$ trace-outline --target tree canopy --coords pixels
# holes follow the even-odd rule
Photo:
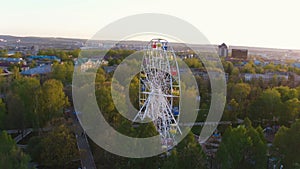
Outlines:
[[[296,169],[298,165],[299,168],[300,160],[299,152],[300,142],[300,120],[297,120],[296,122],[292,124],[290,128],[289,128],[282,126],[276,134],[275,136],[274,145],[275,147],[281,155],[279,155],[279,158],[282,158],[283,162],[284,168],[287,168]]]
[[[7,169],[29,169],[29,165],[30,157],[21,151],[17,146],[14,140],[4,131],[0,133],[0,168]]]
[[[227,169],[239,169],[241,166],[246,169],[264,169],[266,165],[267,159],[266,153],[267,151],[267,147],[266,142],[263,136],[262,130],[259,126],[257,129],[253,128],[249,119],[245,119],[245,124],[237,127],[236,128],[228,127],[225,132],[222,138],[222,141],[218,150],[216,158],[220,163],[222,168]]]
[[[71,132],[66,126],[62,125],[53,130],[53,131],[47,134],[43,137],[34,137],[30,140],[28,150],[34,161],[36,161],[43,165],[47,167],[54,168],[66,168],[66,167],[71,161],[76,159],[77,157],[78,159],[78,152],[76,140],[75,136]]]

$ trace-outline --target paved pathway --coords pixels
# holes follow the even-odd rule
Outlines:
[[[33,131],[32,129],[27,129],[23,131],[24,132],[20,134],[14,138],[15,142],[18,143],[19,142]]]
[[[31,131],[36,131],[40,130],[45,131],[50,131],[54,128],[52,127],[48,127],[44,128],[40,128],[38,129],[28,128],[24,129],[24,131],[33,130]],[[23,130],[19,129],[15,129],[11,130],[4,130],[9,134],[13,134],[18,133],[18,134]]]
[[[77,143],[78,148],[80,152],[80,156],[81,160],[82,169],[96,169],[96,167],[92,153],[88,142],[87,137],[79,122],[76,120],[74,120],[74,123],[76,127],[75,131]]]

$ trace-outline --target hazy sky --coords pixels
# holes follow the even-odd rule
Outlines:
[[[4,34],[26,36],[42,36],[61,37],[90,38],[99,30],[106,25],[120,18],[134,14],[145,13],[160,13],[172,15],[188,21],[199,29],[209,40],[212,44],[219,44],[224,42],[230,45],[242,45],[264,47],[270,47],[300,49],[300,3],[296,0],[195,0],[94,0],[0,0],[1,7],[0,14],[0,34]]]

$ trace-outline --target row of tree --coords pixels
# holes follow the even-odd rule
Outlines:
[[[294,123],[288,128],[283,125],[277,133],[276,133],[273,146],[268,147],[263,131],[261,127],[254,128],[251,123],[249,119],[246,118],[243,125],[234,128],[229,126],[222,137],[222,141],[216,155],[216,161],[218,167],[226,169],[236,169],[240,168],[251,169],[262,169],[270,167],[274,168],[273,167],[274,163],[271,163],[271,158],[276,159],[277,167],[279,167],[278,164],[282,164],[284,168],[294,169],[298,169],[300,165],[299,151],[298,149],[300,141],[300,121],[298,120]]]
[[[265,121],[270,124],[271,121],[275,122],[282,125],[288,125],[292,123],[296,119],[300,117],[300,108],[299,103],[300,95],[300,88],[291,88],[287,86],[279,86],[271,88],[264,89],[254,84],[250,84],[241,82],[236,84],[230,83],[228,84],[227,97],[227,106],[224,112],[223,119],[235,121],[239,118],[243,118],[248,117],[253,121],[261,122]]]
[[[78,151],[75,136],[71,130],[65,125],[56,127],[57,119],[61,119],[63,116],[64,108],[69,105],[68,99],[64,91],[64,87],[62,81],[65,83],[70,83],[74,64],[70,63],[61,64],[55,63],[53,72],[50,76],[43,80],[38,77],[22,77],[17,68],[14,68],[12,77],[0,78],[1,83],[0,116],[0,130],[15,129],[22,130],[26,128],[33,128],[38,129],[38,136],[30,138],[28,149],[26,149],[29,155],[25,155],[16,145],[15,141],[9,136],[2,134],[5,139],[0,139],[0,147],[6,147],[11,149],[9,150],[0,149],[0,168],[30,168],[29,161],[33,160],[42,166],[49,168],[67,168],[72,164],[74,160],[78,159]],[[42,128],[48,126],[54,128],[50,133],[44,132]],[[8,141],[4,142],[6,138]],[[6,152],[9,151],[11,155]]]
[[[0,106],[3,107],[0,112],[0,119],[1,129],[23,129],[33,127],[38,128],[43,127],[48,122],[57,117],[61,117],[63,114],[63,108],[69,104],[66,96],[63,90],[63,85],[59,80],[50,79],[41,84],[40,83],[39,79],[32,77],[20,77],[10,82],[2,84],[2,88],[6,91],[4,95],[4,102],[2,101]]]

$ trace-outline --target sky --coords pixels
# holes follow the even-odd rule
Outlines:
[[[85,38],[89,39],[98,31],[105,26],[121,18],[135,14],[148,13],[160,13],[175,16],[189,22],[200,30],[212,44],[220,44],[224,42],[228,45],[248,46],[278,48],[293,49],[300,49],[300,24],[299,20],[300,14],[300,2],[296,0],[194,0],[0,0],[1,7],[0,10],[0,35],[30,36],[53,37]]]

